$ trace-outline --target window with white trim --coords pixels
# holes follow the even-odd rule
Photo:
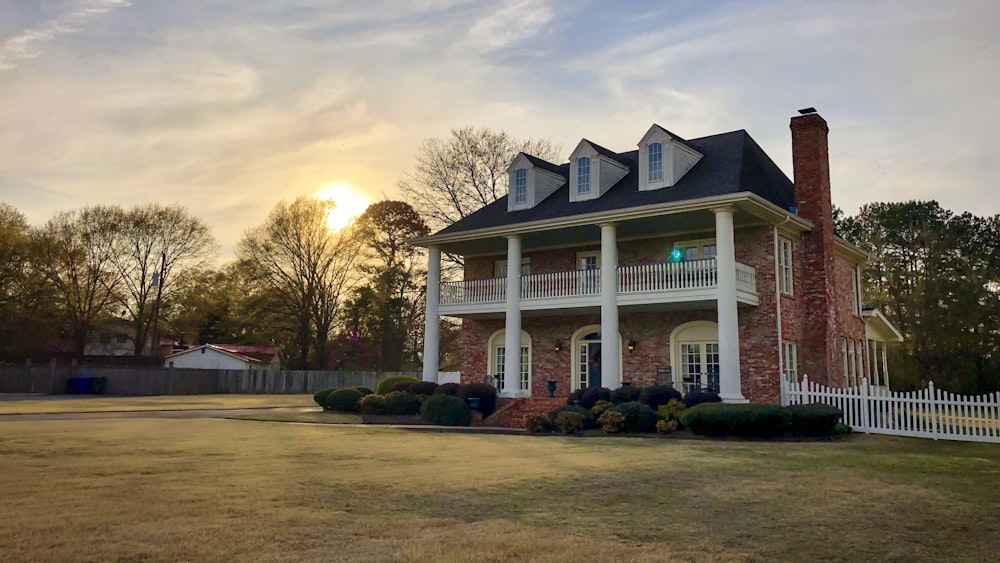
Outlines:
[[[495,262],[495,278],[506,278],[508,267],[508,260],[499,260]],[[521,263],[521,274],[522,276],[530,274],[530,258],[522,258]]]
[[[647,146],[648,164],[648,182],[659,181],[663,179],[663,166],[662,143],[652,143]]]
[[[685,392],[695,389],[707,388],[719,393],[719,342],[685,342],[680,344],[680,377]]]
[[[686,261],[715,258],[717,254],[717,247],[715,239],[700,239],[702,240],[683,241],[674,243],[673,248],[682,252],[683,260]]]
[[[852,269],[852,313],[855,315],[860,315],[861,313],[860,285],[858,268]]]
[[[783,364],[783,374],[786,380],[795,382],[798,381],[797,358],[797,342],[787,341],[782,342]]]
[[[577,194],[587,194],[591,192],[590,169],[590,161],[589,157],[580,157],[577,162]]]
[[[515,171],[514,202],[518,204],[525,203],[527,202],[527,171],[524,169],[519,169]]]
[[[506,370],[506,360],[505,331],[499,330],[490,339],[489,368],[492,374],[497,380],[500,389],[502,389]],[[531,369],[531,338],[525,331],[521,331],[520,386],[521,391],[530,391]]]
[[[780,289],[782,294],[789,295],[793,295],[793,279],[792,256],[792,242],[784,238],[779,238],[779,269]]]

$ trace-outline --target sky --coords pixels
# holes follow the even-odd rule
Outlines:
[[[261,224],[277,201],[352,190],[363,202],[398,197],[397,182],[411,169],[421,141],[467,125],[503,130],[518,138],[548,138],[567,156],[583,136],[615,151],[633,150],[652,122],[688,139],[744,128],[791,177],[789,119],[800,108],[814,106],[829,123],[833,200],[850,215],[866,202],[935,199],[948,209],[986,215],[1000,214],[1000,188],[995,179],[1000,113],[990,107],[1000,88],[1000,3],[993,1],[695,1],[419,0],[44,0],[0,0],[0,197],[40,226],[56,212],[96,204],[179,203],[210,225],[226,257],[245,230]]]

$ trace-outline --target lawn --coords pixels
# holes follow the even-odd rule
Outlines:
[[[144,411],[155,410],[240,409],[252,408],[317,406],[311,395],[303,394],[246,395],[242,394],[220,394],[216,395],[178,395],[127,397],[88,396],[76,397],[20,398],[16,400],[0,400],[0,414],[39,414],[93,412]]]
[[[0,530],[0,559],[66,561],[167,560],[228,561],[451,561],[876,560],[994,560],[1000,549],[1000,449],[996,445],[863,436],[832,442],[727,442],[634,438],[587,438],[428,433],[386,428],[208,419],[2,422],[0,429],[0,508],[5,517]]]

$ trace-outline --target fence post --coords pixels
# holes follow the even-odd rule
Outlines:
[[[927,393],[929,397],[931,416],[931,428],[933,440],[938,440],[938,425],[936,408],[937,394],[933,383],[931,380],[928,384]]]
[[[804,373],[800,388],[799,399],[798,404],[811,404],[811,398],[809,395],[811,388],[809,382],[808,375]]]
[[[871,433],[871,417],[870,392],[868,379],[866,378],[862,378],[860,407],[862,408],[862,423],[864,426],[866,435]]]

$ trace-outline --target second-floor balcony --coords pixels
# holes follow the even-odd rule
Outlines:
[[[715,258],[699,260],[622,265],[617,268],[617,304],[625,308],[639,308],[651,305],[676,304],[712,307],[712,302],[717,299],[718,269]],[[524,311],[536,311],[599,308],[601,292],[601,269],[590,269],[529,274],[521,276],[520,308]],[[504,311],[506,299],[506,278],[489,278],[441,283],[440,311],[441,315],[468,316],[500,313]],[[736,285],[737,301],[742,304],[758,306],[755,268],[736,262]]]

